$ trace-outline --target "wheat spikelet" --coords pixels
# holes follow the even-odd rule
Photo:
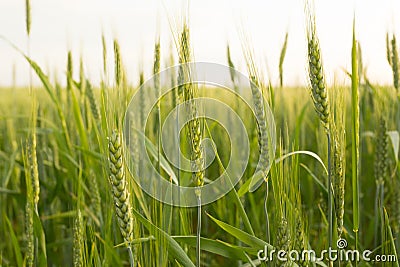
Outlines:
[[[188,34],[189,34],[186,24],[184,24],[184,27],[182,32],[180,36],[179,42],[180,42],[178,54],[179,58],[179,64],[180,62],[178,73],[177,84],[178,82],[178,98],[182,100],[184,96],[185,87],[188,85],[186,84],[189,80],[189,74],[187,68],[185,68],[183,64],[185,64],[191,61],[190,55],[189,44]]]
[[[66,86],[67,92],[67,106],[70,107],[71,105],[71,96],[70,92],[72,91],[73,87],[73,66],[72,55],[71,51],[68,51],[67,60],[67,88]]]
[[[231,58],[230,48],[228,44],[227,46],[227,57],[228,65],[230,68],[230,74],[231,80],[234,84],[235,80],[235,67]]]
[[[103,65],[103,73],[105,77],[107,74],[107,49],[105,37],[103,32],[101,39],[102,43],[102,49]]]
[[[144,82],[144,75],[142,70],[139,75],[139,84],[140,92],[139,90],[140,104],[140,127],[144,127],[145,125],[145,116],[144,112],[145,106],[145,97],[144,88],[140,88],[143,86]]]
[[[86,80],[86,95],[89,102],[90,109],[94,119],[97,121],[101,120],[100,119],[100,115],[97,102],[94,96],[94,90],[91,84],[90,84],[89,80]]]
[[[192,58],[190,57],[192,57],[190,49],[190,41],[189,29],[186,23],[184,23],[182,32],[181,33],[180,38],[179,55],[179,59],[180,63],[186,63],[191,62]]]
[[[252,97],[254,105],[255,115],[257,119],[258,139],[259,158],[259,162],[262,167],[262,171],[264,172],[264,179],[266,179],[268,173],[267,172],[270,161],[269,151],[268,130],[268,123],[266,117],[264,104],[264,100],[260,88],[259,82],[255,74],[250,76],[251,83],[250,88],[251,86]]]
[[[121,141],[121,137],[120,133],[116,130],[114,130],[110,138],[108,143],[109,153],[109,163],[110,173],[109,182],[111,183],[113,196],[114,196],[115,210],[117,215],[118,223],[120,229],[125,241],[129,244],[131,244],[133,237],[133,216],[131,212],[131,207],[129,193],[127,188],[127,184],[125,172],[125,164],[123,155],[123,151]]]
[[[277,243],[276,247],[279,249],[286,251],[288,251],[290,247],[290,233],[287,220],[286,220],[283,216],[279,222],[277,230]]]
[[[361,81],[364,74],[364,64],[362,50],[360,42],[357,42],[357,50],[358,68],[358,76],[359,82],[360,84],[360,80]]]
[[[386,121],[381,115],[378,120],[376,135],[375,164],[374,169],[377,190],[377,197],[376,201],[378,201],[380,207],[384,207],[386,203],[383,203],[385,198],[384,194],[385,190],[384,187],[388,177],[389,163],[388,165],[389,160],[388,151],[389,147],[389,143],[387,131]],[[396,179],[392,179],[390,185],[393,189],[392,201],[389,205],[390,208],[393,208],[393,212],[392,216],[393,220],[393,229],[396,233],[398,230],[398,220],[397,220],[399,212],[397,211],[399,202],[397,201],[398,197],[398,184],[396,183]],[[377,238],[377,236],[374,237]]]
[[[33,202],[29,199],[29,195],[28,197],[25,209],[25,225],[26,245],[26,265],[30,267],[34,266],[34,249],[35,251],[34,243],[34,239],[33,218]]]
[[[392,65],[392,58],[391,43],[389,37],[389,33],[386,33],[386,52],[387,60],[390,66]]]
[[[204,173],[203,169],[204,163],[203,154],[203,150],[200,143],[201,142],[202,134],[200,121],[197,119],[195,119],[188,123],[190,128],[189,130],[189,134],[191,141],[191,145],[192,151],[191,160],[193,161],[193,165],[192,169],[196,170],[194,174],[194,182],[195,186],[202,186],[204,183]]]
[[[278,224],[276,240],[276,246],[277,250],[282,250],[288,252],[290,248],[290,241],[291,243],[290,235],[290,231],[287,220],[283,217],[282,217]],[[284,262],[280,261],[277,258],[276,261],[279,264],[284,264]]]
[[[83,60],[84,59],[80,58],[79,73],[79,90],[82,95],[85,95],[86,93],[86,87],[87,83],[85,77],[84,71]],[[83,102],[83,99],[82,100]]]
[[[97,179],[93,170],[91,169],[89,172],[89,180],[88,178],[89,185],[90,189],[91,187],[90,202],[91,208],[94,212],[97,217],[101,220],[102,219],[101,206],[101,198],[98,183]]]
[[[121,58],[120,47],[118,42],[115,38],[113,45],[114,43],[114,52],[115,70],[115,82],[117,87],[119,87],[121,84],[122,86],[123,79],[122,60]]]
[[[161,128],[161,93],[160,78],[159,74],[160,68],[160,46],[159,39],[155,44],[154,52],[153,73],[153,82],[154,90],[153,92],[157,100],[156,109],[156,121],[154,124],[154,132],[156,133],[157,143],[158,153],[159,151],[158,156],[160,156],[161,146],[160,140]],[[157,164],[159,172],[161,170],[160,165],[161,164]],[[159,157],[158,160],[160,159]]]
[[[190,71],[188,67],[184,64],[191,62],[191,55],[189,39],[189,30],[186,24],[184,24],[184,27],[180,36],[179,54],[178,52],[180,66],[178,76],[178,85],[179,83],[178,91],[178,95],[183,97],[185,101],[193,97],[193,90],[190,83]]]
[[[130,155],[133,163],[133,167],[137,174],[140,176],[140,171],[141,167],[140,162],[139,141],[139,135],[137,132],[137,128],[138,128],[135,122],[132,120],[130,124],[131,126],[131,137],[132,135],[130,150]],[[132,119],[134,115],[132,113]]]
[[[170,88],[172,88],[171,92],[172,94],[171,102],[173,108],[176,107],[176,106],[178,102],[178,98],[176,84],[176,75],[174,69],[170,77]],[[174,56],[172,48],[172,46],[170,47],[169,60],[169,66],[174,66]]]
[[[311,7],[308,7],[307,33],[308,47],[308,70],[310,82],[310,87],[311,95],[314,105],[316,111],[320,119],[326,130],[330,129],[329,128],[329,106],[328,97],[324,75],[322,60],[321,55],[319,41],[316,32],[315,18]]]
[[[378,184],[383,184],[385,181],[387,177],[388,169],[388,147],[389,145],[385,119],[381,116],[378,121],[378,125],[377,130],[376,139],[375,164],[375,177]]]
[[[400,182],[394,176],[392,186],[393,184],[393,189],[392,204],[391,204],[393,211],[392,210],[393,224],[393,230],[395,234],[399,234],[400,232],[400,209],[399,211],[400,203]]]
[[[73,239],[73,266],[76,267],[82,267],[83,265],[83,226],[82,217],[80,209],[79,210],[78,208],[76,217],[74,221],[74,224],[73,228],[74,232]]]
[[[333,142],[333,158],[332,171],[331,169],[333,179],[335,206],[336,217],[337,223],[337,228],[338,238],[340,238],[342,234],[343,230],[344,208],[345,181],[344,164],[345,159],[343,154],[343,150],[341,144],[337,135],[334,135]]]
[[[286,32],[286,33],[283,45],[281,50],[279,62],[279,71],[280,87],[283,87],[283,65],[284,59],[286,55],[287,46],[288,40],[288,32]]]
[[[250,80],[250,86],[254,108],[254,113],[257,120],[258,147],[259,153],[259,163],[264,180],[268,179],[267,178],[268,172],[268,168],[270,164],[270,152],[269,134],[268,129],[269,127],[267,119],[264,105],[265,103],[263,94],[263,90],[265,87],[261,82],[254,60],[253,53],[247,42],[243,47],[245,59]],[[244,34],[243,38],[247,41]],[[271,104],[271,98],[270,100],[269,104]]]
[[[25,177],[26,189],[26,195],[25,218],[25,225],[26,247],[26,265],[30,267],[35,265],[35,248],[34,225],[34,212],[37,211],[37,204],[35,207],[35,195],[33,177],[35,173],[32,163],[33,154],[32,143],[32,138],[35,134],[33,132],[31,138],[27,140],[25,153],[23,153],[24,161],[24,167],[26,175]],[[35,129],[35,123],[32,128]],[[34,124],[35,122],[34,118],[33,120]]]
[[[35,208],[36,212],[37,211],[37,207],[39,200],[40,190],[39,175],[38,170],[37,153],[36,151],[37,147],[37,143],[35,129],[31,135],[31,137],[27,143],[28,164],[32,186],[33,200]]]
[[[25,2],[26,14],[26,31],[28,36],[30,36],[31,26],[31,7],[30,0],[26,0]]]
[[[160,119],[159,115],[160,113],[160,107],[161,103],[160,99],[161,95],[160,78],[159,74],[160,70],[160,44],[159,40],[155,43],[154,56],[153,73],[154,91],[155,95],[158,100],[157,103],[157,107],[158,119]]]
[[[393,72],[393,79],[394,87],[397,89],[395,90],[399,90],[399,67],[398,69],[399,60],[397,46],[396,38],[394,34],[391,43],[392,46],[391,51],[392,53],[391,64]]]
[[[332,135],[331,150],[331,156],[332,162],[330,171],[330,175],[332,178],[333,194],[336,219],[336,223],[338,238],[341,238],[343,230],[344,207],[345,193],[345,173],[346,151],[345,114],[344,108],[345,106],[345,96],[343,87],[333,87],[330,91],[330,96],[333,101],[332,106],[331,137]]]
[[[67,61],[67,87],[68,91],[71,90],[72,90],[73,84],[73,68],[72,55],[71,51],[68,52]]]
[[[183,93],[184,83],[183,85],[184,79],[184,73],[183,66],[181,65],[180,64],[178,70],[177,85],[176,94],[177,98],[177,102],[181,101],[183,98]],[[180,61],[179,59],[179,63],[182,64],[181,59]]]
[[[198,113],[197,108],[193,99],[197,96],[197,88],[195,84],[190,83],[190,70],[187,68],[182,68],[178,77],[180,83],[184,83],[182,87],[183,91],[182,93],[187,104],[187,109],[192,119],[188,123],[188,129],[190,142],[192,167],[194,184],[196,186],[202,186],[204,183],[204,166],[203,149],[201,145],[202,135],[202,128],[200,120],[198,117]],[[180,63],[189,63],[191,60],[191,56],[189,38],[189,29],[185,23],[181,34],[180,43],[180,50],[179,55],[180,59]]]
[[[306,250],[306,244],[307,244],[306,240],[306,236],[304,230],[303,222],[301,216],[297,216],[296,221],[295,229],[296,233],[295,240],[294,248],[298,251],[299,255],[301,255],[302,251]],[[307,259],[302,259],[300,256],[300,260],[298,262],[299,266],[308,266],[308,262]]]

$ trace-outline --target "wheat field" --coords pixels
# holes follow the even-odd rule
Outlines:
[[[315,10],[311,2],[306,1],[305,18],[307,54],[303,55],[307,62],[304,72],[309,86],[286,86],[284,67],[286,50],[290,44],[290,33],[286,33],[279,60],[279,84],[275,85],[263,78],[250,42],[243,36],[242,47],[248,73],[238,73],[228,44],[225,51],[226,64],[219,67],[231,89],[228,93],[214,84],[195,83],[197,78],[192,69],[196,44],[191,42],[190,20],[185,20],[173,34],[176,46],[165,52],[157,40],[154,45],[154,57],[143,59],[151,63],[153,75],[146,77],[142,71],[137,81],[131,80],[126,71],[119,41],[111,37],[113,47],[107,46],[108,36],[98,36],[103,48],[103,66],[97,67],[105,77],[114,76],[113,80],[103,79],[99,87],[91,82],[79,57],[68,50],[63,82],[51,79],[44,69],[29,56],[29,50],[14,47],[29,67],[31,75],[40,79],[41,86],[0,88],[0,266],[299,266],[399,266],[398,255],[400,244],[400,173],[399,157],[400,103],[398,44],[395,35],[388,31],[386,42],[387,51],[382,51],[392,72],[392,84],[372,84],[363,65],[361,45],[358,41],[356,24],[348,25],[353,31],[351,49],[348,53],[351,68],[345,70],[349,84],[327,84]],[[349,255],[348,251],[358,251],[361,259],[331,258],[324,250],[335,250],[337,255]],[[31,33],[31,2],[26,0],[26,35],[28,46]],[[202,97],[219,101],[230,107],[229,112],[224,105],[197,101]],[[312,249],[314,256],[294,257]],[[110,53],[114,59],[113,70],[108,67]],[[206,190],[223,190],[217,197]],[[204,113],[212,113],[217,119],[203,117]],[[0,40],[13,48],[5,36]],[[220,177],[226,177],[220,184],[214,183]],[[167,65],[161,58],[170,58]],[[73,69],[77,61],[81,68]],[[172,120],[171,129],[165,125]]]

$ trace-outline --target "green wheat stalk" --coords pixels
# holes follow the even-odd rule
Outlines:
[[[182,71],[179,72],[178,80],[185,82],[184,83],[181,88],[178,88],[178,94],[183,94],[184,100],[187,105],[187,111],[190,115],[191,120],[187,124],[190,143],[191,154],[190,159],[191,159],[193,182],[194,186],[199,187],[204,186],[204,167],[203,150],[201,143],[203,132],[200,120],[198,117],[198,111],[194,101],[197,96],[197,86],[191,83],[191,74],[188,66],[182,66]],[[179,60],[182,65],[191,62],[192,56],[190,48],[190,41],[189,29],[186,23],[184,23],[179,42],[180,43],[179,50]],[[198,202],[198,217],[196,237],[196,264],[198,267],[201,265],[200,258],[201,253],[200,246],[201,222],[201,191],[200,189],[196,191]]]
[[[307,22],[308,59],[308,70],[310,81],[310,90],[315,109],[325,130],[328,142],[327,146],[328,154],[328,170],[331,170],[331,141],[330,120],[330,109],[323,67],[319,41],[316,31],[315,12],[313,7],[307,0],[306,6]],[[328,193],[328,242],[330,248],[333,244],[332,240],[333,230],[333,205],[332,182],[331,171],[328,171],[328,181],[327,185]]]
[[[358,249],[358,241],[359,219],[359,128],[360,130],[359,121],[359,90],[358,81],[359,83],[358,74],[357,45],[355,33],[355,17],[353,23],[353,27],[352,48],[351,57],[352,71],[351,75],[352,115],[352,178],[353,212],[353,230],[355,234],[355,248]]]

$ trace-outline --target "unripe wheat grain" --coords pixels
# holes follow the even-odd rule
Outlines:
[[[110,174],[109,181],[112,187],[112,192],[114,197],[115,209],[119,226],[125,241],[129,244],[133,241],[133,216],[131,212],[131,206],[129,194],[127,187],[127,184],[125,172],[125,164],[123,155],[123,151],[121,141],[121,137],[120,133],[116,130],[114,130],[109,140],[108,146],[109,150],[109,162]]]

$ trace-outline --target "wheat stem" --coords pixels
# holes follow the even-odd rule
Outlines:
[[[359,219],[359,99],[358,76],[357,45],[355,34],[355,18],[353,24],[352,54],[352,74],[351,78],[352,84],[352,179],[353,201],[353,230],[355,234],[355,248],[358,249],[358,241]],[[355,264],[357,265],[357,261]]]
[[[308,51],[308,60],[310,84],[311,90],[310,90],[315,109],[319,117],[319,118],[325,129],[328,143],[327,147],[328,153],[328,179],[327,183],[328,195],[328,243],[329,247],[332,247],[333,221],[332,187],[331,166],[331,147],[330,118],[330,109],[323,68],[322,59],[318,37],[316,33],[316,27],[314,10],[308,1],[307,3],[306,10],[308,12],[307,17],[307,29]]]

